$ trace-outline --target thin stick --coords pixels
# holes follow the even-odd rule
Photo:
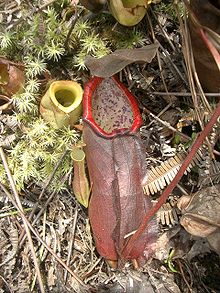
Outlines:
[[[157,116],[150,112],[147,108],[143,107],[143,112],[149,114],[151,116],[160,123],[166,127],[179,135],[185,139],[183,140],[187,140],[187,141],[191,139],[190,137],[179,131],[173,127],[167,122],[162,120]]]
[[[157,22],[158,25],[160,29],[164,35],[170,46],[174,52],[177,50],[179,49],[177,47],[176,49],[172,42],[166,31],[163,29],[163,27],[159,21],[157,16],[155,14],[152,8],[150,6],[150,11],[152,14],[154,18]]]
[[[186,279],[185,274],[184,274],[181,262],[177,259],[176,261],[177,261],[180,271],[180,272],[182,276],[184,281],[188,288],[190,293],[192,293],[193,292],[187,280]]]
[[[199,105],[199,101],[197,96],[196,93],[194,79],[193,80],[194,71],[192,66],[193,54],[191,42],[191,39],[189,35],[189,31],[187,26],[187,22],[186,20],[184,25],[181,18],[179,15],[178,8],[177,10],[176,4],[175,6],[178,16],[183,37],[185,41],[185,46],[184,46],[186,50],[184,55],[186,63],[188,67],[189,79],[190,88],[192,93],[192,98],[193,100],[195,113],[197,114],[197,117],[202,130],[204,129],[204,124],[201,117],[202,117]],[[212,158],[214,158],[214,157],[211,145],[209,141],[208,137],[206,137],[206,140],[209,151]],[[207,106],[206,102],[203,98],[201,95],[203,103]],[[208,111],[210,111],[211,110],[208,104]]]
[[[207,110],[210,114],[212,111],[211,106],[210,106],[208,101],[205,95],[200,82],[199,79],[196,69],[195,65],[195,61],[194,60],[192,47],[190,48],[192,52],[192,54],[191,63],[194,75],[195,80],[199,91],[200,91],[200,95],[202,99],[204,105],[207,109]]]
[[[12,293],[12,292],[8,283],[1,274],[0,277],[6,285],[8,290],[9,290],[10,293]],[[1,281],[1,283],[2,283],[2,282]]]
[[[6,157],[4,151],[2,147],[0,147],[0,156],[2,160],[4,168],[6,172],[10,185],[14,195],[14,197],[18,207],[19,207],[20,214],[23,222],[26,234],[29,242],[30,248],[32,254],[33,260],[35,267],[38,281],[41,293],[45,293],[44,287],[40,271],[38,262],[33,243],[30,231],[28,226],[26,216],[25,218],[24,212],[18,193],[16,188],[15,183],[8,165]]]
[[[174,69],[180,77],[184,84],[188,86],[188,84],[186,80],[183,76],[179,69],[168,54],[167,55],[166,49],[162,46],[158,40],[157,41],[159,44],[159,46],[162,50],[165,56],[169,61],[171,65],[172,65]]]
[[[66,37],[64,44],[64,48],[67,48],[69,40],[70,37],[74,28],[78,18],[76,6],[75,8],[75,12],[73,18],[71,22],[71,25]]]
[[[176,9],[180,23],[180,25],[183,37],[184,44],[183,49],[183,51],[186,63],[188,75],[188,79],[190,87],[191,92],[192,94],[192,98],[194,105],[195,112],[197,115],[198,120],[202,130],[204,127],[201,117],[200,109],[197,95],[196,94],[195,84],[194,82],[192,69],[191,67],[192,51],[190,51],[189,43],[191,43],[191,39],[190,39],[188,30],[186,24],[186,20],[184,25],[182,20],[179,15],[178,10]]]
[[[180,71],[173,61],[167,53],[165,49],[160,43],[157,39],[159,45],[163,52],[166,56],[173,67],[176,71],[177,73],[180,77],[183,82],[187,85],[188,85],[185,79]],[[156,20],[160,29],[164,35],[166,39],[170,45],[174,52],[179,51],[179,48],[175,48],[169,37],[166,32],[161,25],[158,19],[152,9],[151,7],[150,10],[153,15],[153,16]]]
[[[40,200],[43,196],[47,188],[51,182],[57,170],[64,158],[68,152],[68,150],[65,150],[65,151],[58,161],[55,167],[54,168],[53,172],[52,172],[43,188],[39,196],[38,200]]]
[[[183,51],[184,55],[186,64],[188,71],[188,78],[190,87],[192,94],[192,98],[194,105],[194,110],[195,112],[201,128],[203,131],[204,127],[204,124],[202,118],[202,116],[199,105],[199,101],[198,97],[196,93],[195,85],[193,77],[195,74],[192,66],[193,54],[192,50],[191,39],[189,35],[189,31],[187,25],[187,20],[183,25],[183,22],[179,14],[178,8],[177,8],[176,4],[174,4],[178,17],[183,38],[183,44],[184,42]],[[207,144],[210,154],[210,155],[213,159],[214,157],[211,145],[207,136],[206,139]],[[206,100],[205,102],[203,98],[202,100],[204,104],[205,103],[206,105]]]
[[[159,117],[165,113],[172,105],[171,101],[168,105],[167,103],[167,106],[163,108],[161,112],[159,113],[158,113],[157,117]],[[150,127],[153,123],[155,121],[151,121],[147,126],[148,127]]]

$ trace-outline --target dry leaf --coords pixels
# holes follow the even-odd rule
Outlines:
[[[177,236],[181,229],[180,226],[175,226],[175,227],[164,232],[157,240],[156,245],[156,249],[154,254],[154,258],[155,258],[162,261],[163,260],[169,257],[169,251],[171,247],[175,247],[174,248],[176,251],[176,246],[174,241],[177,237]]]
[[[202,189],[197,192],[191,197],[190,202],[188,196],[185,201],[184,196],[180,199],[178,206],[181,210],[183,214],[180,221],[181,225],[191,234],[196,236],[208,238],[207,239],[211,247],[216,250],[216,252],[220,253],[220,216],[219,218],[220,210],[220,195],[219,191],[220,185],[216,185]]]
[[[22,90],[25,81],[24,76],[24,72],[19,65],[8,60],[4,58],[0,57],[0,93],[10,96]]]
[[[158,210],[157,216],[158,220],[162,225],[166,225],[171,227],[177,224],[178,222],[178,218],[176,206],[176,202],[169,202],[171,203],[167,203],[163,204],[159,211]]]
[[[128,65],[135,62],[145,62],[150,63],[154,57],[156,53],[158,48],[158,44],[156,43],[141,48],[133,49],[120,49],[108,55],[98,59],[90,56],[86,57],[85,64],[90,70],[90,73],[94,76],[104,77],[108,77],[112,76],[121,70]]]
[[[204,239],[200,238],[195,241],[190,249],[187,253],[187,257],[188,261],[190,261],[195,257],[199,255],[203,255],[207,253],[210,253],[210,247],[207,241],[203,238]]]
[[[54,286],[56,283],[56,281],[57,277],[56,279],[55,268],[52,266],[50,266],[48,271],[48,275],[47,282],[48,287]]]

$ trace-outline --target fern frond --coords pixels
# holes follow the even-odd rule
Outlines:
[[[171,182],[176,175],[182,164],[187,155],[187,153],[179,153],[173,157],[166,160],[166,161],[162,162],[160,166],[152,167],[148,173],[148,179],[146,185],[143,187],[145,194],[150,195],[162,190],[163,189]],[[197,163],[203,159],[202,151],[199,150],[197,154],[190,165],[189,166],[186,171],[186,173],[190,171],[192,167],[196,165]]]
[[[159,222],[163,225],[165,225],[171,227],[178,223],[179,222],[178,217],[178,212],[176,206],[176,202],[172,201],[169,204],[169,202],[162,205],[162,206],[158,212],[157,214],[157,218],[158,222]]]

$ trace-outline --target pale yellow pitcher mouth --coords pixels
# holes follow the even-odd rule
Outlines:
[[[60,80],[62,81],[56,81],[52,83],[49,89],[49,94],[54,105],[56,106],[62,111],[67,114],[71,112],[75,109],[80,105],[82,101],[83,91],[80,85],[77,83],[73,81],[64,81]]]
[[[41,100],[40,107],[40,112],[43,118],[48,122],[55,128],[68,127],[68,126],[72,127],[80,117],[82,113],[82,104],[83,90],[80,84],[74,81],[68,80],[59,80],[51,83],[49,88],[44,95]]]

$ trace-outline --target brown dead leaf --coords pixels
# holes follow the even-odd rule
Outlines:
[[[219,216],[220,212],[220,193],[219,191],[220,185],[216,185],[202,189],[197,192],[191,197],[190,202],[187,196],[188,205],[181,205],[181,203],[178,205],[181,210],[182,207],[182,216],[180,222],[183,227],[191,234],[195,236],[203,237],[207,239],[211,247],[218,253],[220,253],[220,220]],[[181,202],[183,202],[184,198],[185,197],[181,198]]]
[[[176,293],[181,293],[180,289],[179,288],[175,282],[174,280],[174,276],[170,274],[166,275],[164,273],[164,277],[161,279],[157,280],[156,279],[154,283],[157,289],[155,292],[162,293],[171,293],[169,292]],[[143,293],[145,292],[149,292],[147,291],[143,291]]]
[[[121,70],[128,65],[135,62],[145,62],[150,63],[154,57],[156,53],[158,48],[158,44],[157,43],[148,45],[141,48],[133,49],[120,49],[108,55],[98,59],[90,56],[86,56],[85,65],[89,68],[91,75],[100,77],[104,77],[104,78],[112,76]]]
[[[1,64],[0,62],[0,85],[6,85],[8,83],[9,79],[8,66],[5,64]]]
[[[22,90],[25,81],[24,72],[23,68],[20,65],[10,61],[4,58],[0,57],[0,93],[10,96]]]

